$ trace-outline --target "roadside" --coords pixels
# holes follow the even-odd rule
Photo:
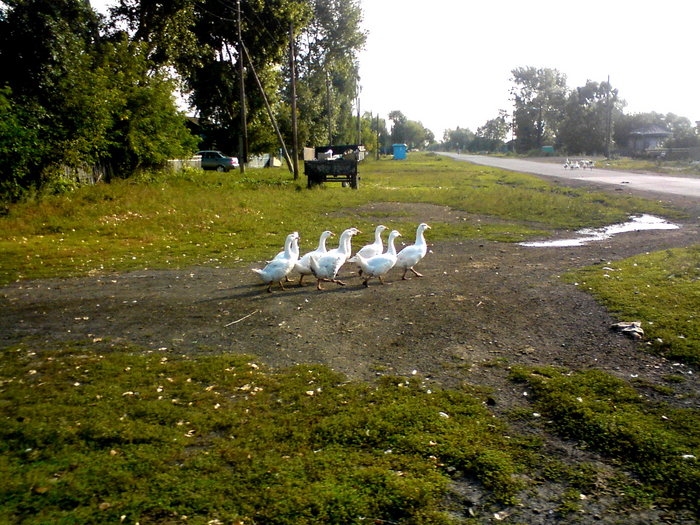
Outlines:
[[[650,198],[664,198],[669,195],[696,199],[700,198],[700,177],[680,176],[674,176],[659,174],[649,174],[603,169],[597,166],[592,169],[565,169],[562,163],[556,163],[548,161],[450,153],[440,153],[456,160],[514,171],[522,172],[555,179],[565,183],[575,185],[581,183],[587,186],[594,186],[602,189],[606,186],[614,186],[616,191],[631,193]]]

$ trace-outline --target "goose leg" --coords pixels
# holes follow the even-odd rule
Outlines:
[[[422,277],[424,276],[412,268],[409,269],[418,277]]]
[[[341,286],[345,286],[347,284],[341,281],[336,279],[333,279],[330,281],[336,283]]]
[[[317,290],[324,290],[321,287],[321,283],[322,279],[317,279]]]
[[[406,280],[407,278],[406,279],[406,274],[408,271],[407,267],[406,270],[405,268],[402,276],[402,280]]]
[[[272,293],[272,286],[273,282],[272,281],[268,284],[267,291],[268,293]]]
[[[368,287],[369,277],[367,279],[363,280],[363,285],[364,287]]]
[[[301,274],[299,281],[299,286],[303,286],[303,284],[302,284],[305,274]]]
[[[385,284],[383,280],[382,276],[378,276],[378,278],[380,282],[380,284],[384,285]]]

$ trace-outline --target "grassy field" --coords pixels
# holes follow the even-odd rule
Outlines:
[[[603,225],[621,221],[633,212],[663,213],[658,204],[648,201],[564,188],[529,176],[456,162],[427,153],[401,163],[387,160],[362,164],[362,189],[354,192],[335,183],[309,192],[304,187],[305,180],[295,183],[284,169],[249,171],[247,175],[194,171],[168,175],[156,174],[83,188],[75,192],[11,206],[6,216],[0,218],[0,284],[27,278],[83,275],[148,268],[179,268],[195,265],[231,265],[267,258],[281,248],[285,235],[295,229],[303,235],[302,250],[315,247],[319,233],[327,228],[338,232],[352,225],[371,233],[375,219],[368,215],[349,220],[333,213],[374,201],[423,202],[449,206],[465,213],[483,214],[503,219],[503,223],[476,225],[470,220],[454,224],[433,224],[433,239],[476,238],[505,241],[521,241],[553,229]],[[394,226],[415,227],[398,223]]]
[[[465,504],[445,496],[453,479],[468,479],[483,488],[494,511],[519,501],[526,489],[553,482],[562,488],[558,518],[574,520],[587,493],[612,495],[632,507],[659,506],[700,514],[698,506],[700,439],[698,411],[671,407],[674,377],[653,403],[640,396],[637,385],[594,370],[572,374],[558,369],[514,369],[511,378],[532,390],[532,408],[500,419],[487,408],[488,392],[470,385],[458,391],[429,388],[420,377],[386,377],[374,384],[351,382],[324,367],[305,366],[273,371],[245,356],[229,354],[188,356],[81,341],[59,346],[32,341],[3,350],[0,364],[0,495],[0,523],[281,524],[417,523],[423,524],[480,523],[449,513]],[[85,188],[75,193],[12,206],[0,222],[1,278],[4,283],[19,279],[195,265],[235,265],[270,256],[290,229],[302,231],[310,248],[322,229],[349,227],[349,219],[335,212],[373,201],[427,202],[502,219],[489,228],[476,229],[470,222],[434,224],[433,240],[463,237],[516,241],[554,229],[596,226],[621,220],[634,210],[668,214],[652,202],[562,188],[530,177],[420,154],[403,163],[383,161],[363,165],[360,191],[333,186],[306,191],[281,171],[262,171],[247,175],[190,172]],[[612,271],[596,267],[571,277],[622,316],[639,315],[654,323],[645,327],[662,351],[696,363],[700,322],[696,311],[699,250],[692,248],[651,254],[616,263]],[[515,422],[532,421],[535,409],[547,431],[604,454],[615,468],[584,459],[565,462],[548,452],[541,438],[517,433]],[[369,233],[375,219],[369,214],[352,222]]]
[[[661,161],[627,158],[608,159],[601,159],[599,165],[606,168],[611,169],[662,173],[670,175],[695,175],[700,176],[700,165],[698,162],[682,161],[673,161],[665,160]]]

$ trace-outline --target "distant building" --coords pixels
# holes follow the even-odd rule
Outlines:
[[[657,125],[649,125],[642,128],[636,129],[629,134],[628,145],[629,149],[633,152],[639,152],[656,149],[662,147],[662,142],[667,138],[674,135],[664,127]]]

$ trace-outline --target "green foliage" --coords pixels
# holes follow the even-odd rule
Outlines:
[[[530,396],[537,408],[559,434],[568,439],[575,439],[588,447],[614,459],[633,471],[653,490],[661,501],[669,498],[700,513],[697,497],[700,487],[700,467],[695,459],[700,453],[700,414],[694,409],[677,409],[664,404],[651,404],[626,382],[599,370],[592,370],[570,373],[551,368],[540,368],[535,370],[519,369],[514,371],[513,379],[527,382],[534,396]]]
[[[9,88],[0,89],[0,200],[4,195],[4,200],[16,201],[23,195],[27,188],[37,185],[38,181],[33,177],[36,175],[37,159],[44,156],[46,146],[40,138],[42,134],[40,121],[43,110],[34,104],[17,102]]]
[[[407,144],[409,149],[423,149],[434,142],[434,136],[432,132],[424,127],[421,122],[413,121],[406,118],[401,111],[396,110],[389,113],[389,118],[392,122],[391,137],[392,143]]]
[[[513,81],[511,93],[515,101],[514,120],[517,150],[523,152],[533,149],[540,149],[542,145],[553,144],[558,132],[567,92],[566,83],[566,76],[555,69],[530,67],[518,67],[512,71]]]
[[[74,0],[63,0],[59,2],[14,2],[0,21],[0,71],[0,109],[4,121],[0,129],[0,200],[16,200],[28,189],[46,189],[53,193],[72,187],[71,169],[90,169],[96,166],[111,166],[107,172],[129,176],[138,168],[162,166],[166,159],[189,154],[196,148],[196,141],[186,129],[184,117],[177,111],[172,97],[173,83],[146,58],[146,46],[129,43],[123,35],[108,39],[99,37],[96,15],[85,3]]]
[[[700,365],[700,318],[697,313],[700,302],[700,246],[681,249],[668,250],[642,255],[620,261],[589,267],[566,276],[567,280],[575,280],[583,289],[587,290],[608,307],[621,320],[638,320],[643,322],[643,328],[651,348],[670,359],[679,360],[695,366]]]
[[[376,386],[345,382],[341,376],[324,368],[304,366],[276,372],[266,370],[243,356],[227,355],[191,358],[163,353],[139,353],[90,345],[40,350],[24,347],[5,349],[0,367],[1,416],[0,467],[5,475],[0,497],[4,519],[10,522],[42,523],[72,520],[83,523],[130,522],[160,522],[179,519],[249,523],[303,524],[308,523],[361,523],[364,519],[441,524],[449,522],[438,509],[449,479],[447,472],[456,468],[482,482],[496,501],[510,502],[521,485],[512,476],[520,467],[517,458],[519,446],[504,436],[505,428],[491,416],[478,399],[458,392],[427,390],[418,379],[388,378]]]
[[[600,83],[588,80],[586,85],[571,91],[566,102],[563,118],[557,138],[557,145],[570,154],[592,153],[597,152],[601,153],[608,152],[608,139],[612,139],[612,133],[613,119],[618,120],[621,109],[617,89],[612,89],[608,81]]]

